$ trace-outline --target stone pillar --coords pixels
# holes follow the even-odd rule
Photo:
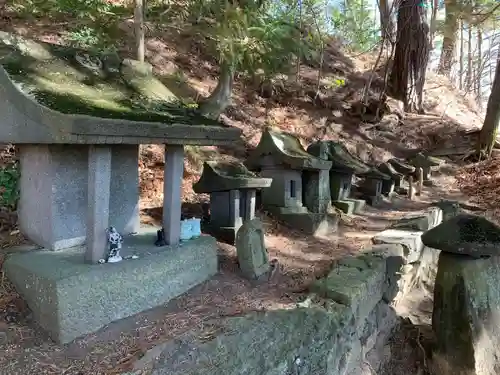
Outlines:
[[[304,180],[305,184],[304,189],[305,190],[304,197],[304,203],[308,210],[313,213],[326,213],[331,202],[330,179],[329,170],[318,170],[320,171],[308,172],[304,171]]]
[[[107,241],[106,230],[109,225],[109,208],[110,196],[111,174],[111,148],[108,146],[102,146],[90,145],[88,152],[88,184],[86,226],[86,242],[85,261],[89,263],[95,263],[104,258],[107,250]]]
[[[242,224],[241,200],[241,195],[239,190],[230,190],[229,193],[229,218],[230,218],[229,222],[233,224],[235,228],[239,228]]]
[[[256,198],[256,190],[252,189],[249,189],[244,192],[244,196],[243,203],[244,201],[243,217],[243,221],[253,220],[251,219],[255,218]]]
[[[165,145],[164,183],[163,222],[163,226],[165,234],[165,240],[168,245],[175,245],[180,242],[181,220],[181,187],[183,178],[184,162],[184,147],[177,145]]]

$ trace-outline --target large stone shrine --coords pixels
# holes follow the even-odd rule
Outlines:
[[[261,189],[270,187],[272,182],[271,178],[261,178],[249,170],[240,162],[209,161],[204,163],[202,174],[200,178],[193,186],[194,192],[198,194],[210,194],[210,221],[203,226],[203,231],[211,234],[220,241],[231,244],[235,243],[236,235],[243,222],[254,219],[255,215],[256,197],[256,191]]]
[[[329,172],[330,184],[330,195],[332,204],[339,209],[347,214],[360,213],[363,209],[365,204],[365,200],[351,198],[351,192],[353,175],[367,172],[371,169],[360,160],[349,153],[345,146],[338,142],[332,141],[319,141],[312,144],[307,148],[307,152],[321,159],[330,161],[332,166]]]
[[[339,217],[328,212],[329,198],[329,183],[328,172],[331,166],[331,162],[317,158],[306,152],[297,138],[289,134],[266,129],[263,133],[260,141],[256,148],[250,152],[249,156],[245,163],[248,168],[253,171],[259,171],[262,177],[272,178],[272,183],[270,187],[263,190],[261,194],[263,208],[292,227],[302,230],[307,233],[317,235],[324,235],[336,231]],[[310,185],[303,186],[303,174],[306,170],[309,175],[307,181]],[[306,201],[309,207],[303,205]]]
[[[22,234],[45,249],[9,256],[4,264],[6,274],[33,312],[34,318],[57,342],[66,343],[82,335],[96,331],[111,322],[162,304],[209,278],[217,272],[217,246],[214,237],[204,236],[181,243],[181,186],[183,175],[184,145],[223,145],[232,143],[240,137],[240,130],[226,126],[169,103],[172,94],[153,74],[149,64],[100,56],[84,51],[32,41],[0,32],[0,110],[3,114],[0,123],[0,143],[15,143],[20,149],[21,179],[20,184],[19,221]],[[166,246],[154,246],[158,227],[139,228],[138,145],[165,144],[163,223]],[[106,229],[111,225],[123,233],[123,258],[138,258],[115,263],[100,264],[109,247]]]

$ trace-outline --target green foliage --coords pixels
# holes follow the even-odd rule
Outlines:
[[[2,168],[0,168],[0,206],[6,207],[10,209],[15,209],[19,198],[19,192],[18,183],[20,175],[17,164],[13,164]]]
[[[368,0],[346,0],[338,6],[332,9],[331,16],[331,22],[336,34],[342,37],[346,45],[353,50],[364,50],[368,49],[376,43],[379,38],[379,30],[374,20],[374,9],[370,7]]]
[[[326,85],[325,85],[327,89],[333,90],[337,88],[345,86],[346,82],[345,83],[345,79],[341,78],[331,78],[333,79],[329,79]]]

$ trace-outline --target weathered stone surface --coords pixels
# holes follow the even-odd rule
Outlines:
[[[331,203],[329,171],[325,170],[321,170],[319,171],[304,171],[302,177],[304,193],[304,204],[308,211],[314,213],[327,213]]]
[[[419,153],[414,156],[409,159],[408,158],[408,163],[412,165],[417,168],[421,168],[426,169],[428,168],[441,166],[444,162],[443,160],[432,156],[424,155],[423,153]]]
[[[476,257],[500,255],[500,227],[483,217],[469,214],[460,214],[450,219],[445,221],[436,227],[424,233],[422,237],[423,243],[429,247],[447,252]]]
[[[324,160],[328,160],[332,162],[332,169],[339,172],[347,172],[357,174],[367,172],[371,168],[358,158],[350,154],[346,147],[339,142],[331,141],[320,141],[312,144],[306,149],[308,153]]]
[[[0,131],[0,141],[4,143],[28,143],[105,144],[126,143],[135,144],[158,143],[181,144],[227,144],[239,139],[241,131],[200,115],[191,109],[183,108],[176,103],[177,99],[167,87],[151,73],[149,65],[129,60],[123,61],[117,56],[101,55],[87,51],[32,40],[1,31],[0,36],[0,110],[3,115]]]
[[[267,252],[264,241],[264,233],[261,221],[256,218],[245,222],[243,224],[239,229],[236,236],[236,248],[240,270],[244,276],[250,279],[256,279],[262,275],[269,271],[269,262]]]
[[[388,163],[398,172],[404,175],[408,175],[414,172],[415,171],[415,167],[411,165],[410,165],[404,161],[396,158],[388,159]]]
[[[442,222],[443,218],[443,213],[441,209],[437,207],[432,207],[417,216],[413,215],[410,217],[406,217],[399,220],[391,226],[391,229],[396,229],[414,231],[419,231],[424,232],[438,225]]]
[[[402,179],[404,176],[404,174],[399,172],[388,162],[380,163],[377,167],[380,172],[391,177],[393,179]]]
[[[194,192],[198,194],[235,190],[248,189],[259,189],[271,186],[272,179],[268,178],[261,178],[256,174],[248,170],[243,164],[238,162],[216,161],[206,161],[203,166],[203,171],[200,178],[193,186]]]
[[[153,230],[136,236],[125,236],[121,254],[125,256],[137,254],[139,259],[123,261],[115,264],[91,265],[83,263],[84,249],[79,247],[58,251],[40,251],[10,255],[3,266],[6,274],[33,312],[34,318],[50,335],[58,343],[67,343],[82,335],[94,332],[113,321],[127,317],[162,304],[176,297],[209,278],[217,272],[217,243],[212,237],[204,236],[170,248],[153,246],[157,231]]]
[[[381,232],[372,238],[372,242],[375,244],[400,244],[404,246],[405,250],[405,262],[410,263],[414,262],[418,260],[424,247],[421,238],[423,232],[419,231],[411,231],[395,229],[388,229]]]
[[[432,322],[437,341],[437,347],[435,355],[440,361],[449,365],[448,374],[495,375],[500,373],[500,257],[493,257],[486,259],[477,259],[441,252],[439,259],[434,295],[434,304]]]
[[[274,131],[268,128],[263,133],[259,143],[255,149],[251,151],[245,164],[250,170],[257,170],[264,167],[284,165],[291,169],[300,170],[329,170],[332,164],[331,162],[321,159],[310,154],[303,148],[298,138],[290,134],[282,132]]]
[[[363,321],[381,299],[383,295],[386,277],[386,260],[381,256],[373,254],[363,254],[357,257],[347,257],[340,260],[332,269],[326,278],[321,279],[312,284],[311,291],[319,295],[332,300],[351,309],[356,321]]]

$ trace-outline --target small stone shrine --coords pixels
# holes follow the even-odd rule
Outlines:
[[[260,171],[261,177],[272,178],[271,187],[263,190],[261,195],[263,207],[277,217],[291,226],[309,233],[318,235],[337,230],[338,217],[327,213],[327,209],[330,201],[328,172],[331,166],[331,162],[317,158],[305,151],[297,138],[289,134],[265,129],[258,146],[251,152],[245,164],[251,171]],[[303,172],[308,172],[308,176],[303,187]],[[303,204],[303,198],[306,206]]]
[[[364,179],[359,186],[359,190],[363,193],[362,197],[371,205],[374,206],[380,203],[382,199],[383,183],[393,185],[391,180],[390,176],[380,172],[377,168],[373,168],[369,171],[361,174],[358,176]],[[391,190],[394,188],[391,186]]]
[[[220,241],[234,244],[236,234],[244,221],[251,220],[255,218],[256,190],[270,187],[272,182],[272,178],[261,178],[254,173],[248,170],[242,163],[234,162],[221,162],[209,161],[204,163],[203,171],[201,177],[193,186],[194,192],[198,194],[210,194],[210,222],[204,225],[203,231],[211,234]]]
[[[445,162],[442,160],[431,156],[427,156],[422,153],[419,153],[412,157],[408,159],[408,163],[416,168],[422,168],[423,172],[423,180],[425,185],[431,184],[431,171],[436,168],[441,166]],[[417,178],[417,176],[414,177]]]
[[[446,364],[447,372],[451,374],[499,374],[500,340],[500,227],[481,216],[462,213],[447,220],[422,235],[424,245],[440,251],[434,290],[432,324],[435,340],[433,356]]]
[[[264,232],[261,221],[256,218],[251,220],[245,221],[236,235],[236,247],[239,266],[243,276],[249,279],[257,279],[270,271],[270,265],[264,239]]]
[[[338,142],[332,141],[320,141],[310,145],[307,150],[310,154],[322,159],[332,162],[332,166],[329,172],[330,182],[330,195],[332,204],[347,214],[357,213],[361,212],[365,204],[364,200],[350,198],[352,185],[352,181],[354,174],[364,173],[370,170],[368,166],[360,160],[349,153],[345,146]]]
[[[27,238],[45,249],[10,255],[3,265],[6,274],[32,310],[35,319],[58,343],[67,343],[82,335],[94,332],[113,321],[124,318],[165,303],[214,275],[217,271],[217,244],[212,236],[203,236],[181,243],[181,188],[184,160],[184,145],[228,145],[239,139],[241,131],[211,120],[169,102],[173,94],[153,74],[149,64],[31,40],[0,31],[0,143],[12,143],[18,145],[21,170],[19,216],[20,229]],[[163,230],[166,246],[154,246],[158,228],[139,226],[138,150],[140,144],[165,144]]]
[[[392,158],[387,161],[388,164],[393,167],[396,172],[400,173],[405,177],[410,175],[415,172],[415,167],[398,158]]]
[[[382,180],[382,194],[386,196],[390,196],[396,189],[400,188],[404,179],[404,175],[396,170],[390,163],[386,162],[378,165],[377,168],[380,172],[386,175],[390,176],[390,180]]]

